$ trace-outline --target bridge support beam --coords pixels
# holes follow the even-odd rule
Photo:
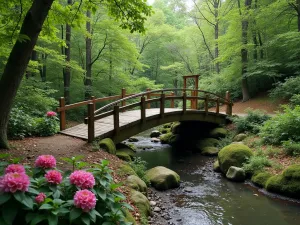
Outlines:
[[[89,103],[88,106],[88,142],[90,143],[94,140],[95,136],[94,118],[94,105],[93,103]]]

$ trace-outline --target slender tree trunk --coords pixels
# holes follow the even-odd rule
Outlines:
[[[256,62],[258,58],[258,45],[259,47],[257,37],[257,32],[255,31],[255,27],[252,32],[253,41],[254,45],[253,58]]]
[[[86,73],[84,85],[85,85],[85,99],[90,99],[92,91],[92,55],[91,44],[92,46],[92,41],[90,37],[86,37]],[[91,12],[88,10],[86,14],[88,19],[88,20],[86,23],[86,31],[89,33],[91,33],[91,25],[90,20],[91,16]]]
[[[110,91],[112,90],[112,84],[113,70],[113,66],[112,53],[113,55],[112,48],[112,44],[110,44],[109,47],[109,53],[110,51],[109,60],[109,81]],[[110,97],[113,93],[112,92],[109,92],[108,94]]]
[[[215,24],[214,28],[215,36],[215,60],[218,59],[219,55],[218,39],[219,37],[219,12],[220,0],[215,0],[214,3],[214,8]],[[220,63],[218,62],[216,62],[215,68],[216,66],[216,71],[219,75],[220,71]]]
[[[260,59],[264,59],[264,52],[262,39],[261,34],[262,33],[258,32],[258,37],[260,49]]]
[[[42,63],[43,65],[39,68],[41,80],[42,82],[46,82],[46,70],[47,72],[46,67],[47,69],[46,64],[46,60],[48,55],[47,54],[43,54],[41,55]]]
[[[47,16],[52,4],[54,0],[34,0],[30,8],[25,17],[21,27],[20,34],[27,36],[30,40],[19,42],[21,41],[16,41],[13,47],[3,72],[0,82],[0,149],[3,148],[8,149],[7,134],[7,126],[9,118],[9,114],[11,110],[13,103],[15,97],[18,89],[27,67],[34,47],[37,41],[39,34],[42,29],[43,24]]]
[[[66,64],[67,64],[63,70],[64,89],[64,95],[66,104],[70,104],[70,88],[71,74],[71,70],[68,64],[70,63],[71,57],[71,26],[68,22],[66,25],[66,43],[67,47],[63,50],[65,50]],[[72,5],[72,0],[69,0],[67,1],[68,5]]]

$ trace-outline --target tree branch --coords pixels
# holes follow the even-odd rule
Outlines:
[[[105,48],[107,44],[107,41],[108,35],[106,32],[106,36],[102,47],[99,51],[97,55],[93,61],[92,59],[91,66],[99,59],[99,58],[102,52]]]

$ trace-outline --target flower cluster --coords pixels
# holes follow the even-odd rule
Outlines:
[[[56,112],[52,111],[48,111],[46,114],[47,117],[52,117],[57,116]]]
[[[14,172],[10,173],[8,173],[4,175],[4,176],[0,178],[0,191],[3,192],[7,192],[16,193],[14,192],[19,191],[23,192],[28,191],[29,186],[30,184],[30,180],[28,176],[24,173]]]
[[[48,171],[45,175],[45,177],[48,183],[56,185],[61,183],[62,179],[62,176],[60,172],[56,170],[52,170]]]
[[[46,197],[47,196],[43,193],[39,193],[35,198],[36,203],[40,204],[43,203]]]
[[[10,164],[10,166],[9,164],[5,170],[5,174],[12,173],[16,173],[14,172],[19,173],[24,173],[24,174],[26,173],[25,170],[24,166],[19,164]]]
[[[73,184],[82,189],[88,189],[93,188],[93,187],[95,184],[95,179],[92,173],[84,171],[85,170],[77,170],[72,173],[69,178],[70,178],[70,183]]]
[[[55,160],[54,156],[50,155],[42,155],[38,157],[35,162],[35,166],[40,168],[49,169],[56,167],[56,158]]]
[[[94,208],[95,208],[96,204],[96,199],[95,194],[88,190],[80,190],[75,193],[74,199],[74,203],[75,207],[80,208],[85,212],[88,212]]]

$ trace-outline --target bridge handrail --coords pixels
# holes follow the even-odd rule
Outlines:
[[[98,114],[97,113],[106,109],[114,106],[124,101],[126,101],[134,98],[141,97],[146,95],[153,94],[158,92],[162,92],[162,93],[171,91],[175,92],[176,91],[180,91],[184,92],[191,91],[196,91],[198,92],[207,94],[212,95],[225,101],[222,103],[228,104],[232,104],[232,101],[228,100],[225,98],[216,94],[211,92],[205,91],[198,89],[173,89],[169,88],[171,89],[164,89],[154,90],[143,92],[126,97],[113,102],[106,105],[94,111],[94,114]],[[197,97],[195,96],[190,96],[195,98]]]

